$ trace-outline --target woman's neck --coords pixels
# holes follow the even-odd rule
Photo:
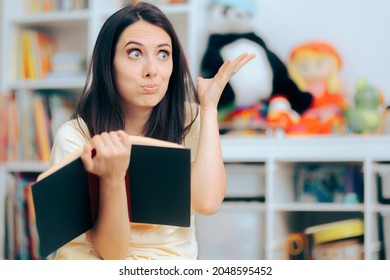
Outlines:
[[[143,136],[145,132],[145,127],[151,113],[151,110],[146,111],[145,109],[145,111],[134,113],[136,112],[128,113],[125,116],[125,132],[130,135],[137,136]]]

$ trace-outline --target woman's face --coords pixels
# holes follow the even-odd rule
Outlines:
[[[123,101],[122,105],[123,111],[142,109],[151,109],[159,103],[165,95],[168,87],[169,80],[173,70],[172,49],[172,43],[169,35],[161,28],[144,21],[140,20],[129,26],[123,31],[117,43],[114,58],[114,65],[115,85]]]

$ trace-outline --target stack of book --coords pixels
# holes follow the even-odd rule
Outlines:
[[[25,29],[15,35],[14,71],[14,75],[16,79],[36,79],[45,78],[48,73],[52,71],[52,58],[53,54],[56,50],[56,41],[54,37],[40,30],[29,29]]]
[[[70,96],[58,91],[47,91],[33,94],[20,92],[15,94],[0,96],[0,108],[2,109],[0,115],[0,122],[5,126],[1,128],[0,136],[0,161],[18,161],[22,160],[26,161],[48,161],[55,133],[60,125],[68,120],[73,112],[75,102]]]
[[[82,10],[88,8],[88,0],[24,0],[24,9],[25,13],[41,13],[59,11],[69,11]]]
[[[86,58],[81,53],[73,52],[58,52],[53,54],[52,61],[52,71],[48,74],[47,78],[54,78],[58,79],[65,78],[73,78],[82,77],[86,75]]]
[[[22,260],[31,259],[35,260],[43,258],[40,251],[39,239],[35,219],[35,212],[32,197],[31,184],[35,181],[37,174],[27,173],[8,174],[6,199],[4,205],[5,209],[5,238],[4,255],[5,259],[20,259]]]

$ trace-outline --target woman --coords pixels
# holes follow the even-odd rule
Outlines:
[[[82,94],[73,119],[62,126],[57,133],[51,156],[51,163],[56,163],[70,153],[79,150],[85,169],[99,177],[100,190],[99,213],[96,221],[92,229],[59,249],[56,255],[56,259],[173,259],[195,259],[197,255],[193,213],[190,228],[158,225],[130,224],[128,219],[124,177],[130,161],[131,139],[128,135],[148,137],[180,144],[191,148],[191,202],[192,212],[207,215],[215,213],[219,208],[225,194],[226,180],[219,138],[217,118],[217,104],[223,89],[230,77],[251,59],[254,55],[243,54],[233,61],[226,61],[213,79],[198,79],[198,94],[191,79],[184,54],[174,29],[165,15],[156,7],[150,4],[140,3],[135,6],[127,6],[112,15],[104,24],[97,39],[85,88]],[[91,157],[91,149],[96,149],[96,156]]]

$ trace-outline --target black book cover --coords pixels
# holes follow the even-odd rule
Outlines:
[[[141,145],[133,145],[128,173],[125,178],[126,182],[129,214],[129,221],[134,222],[178,226],[186,227],[190,225],[190,149]],[[36,221],[42,253],[45,257],[78,236],[91,228],[98,212],[98,180],[95,176],[85,171],[80,156],[74,160],[48,176],[32,185],[32,191],[36,217]]]

